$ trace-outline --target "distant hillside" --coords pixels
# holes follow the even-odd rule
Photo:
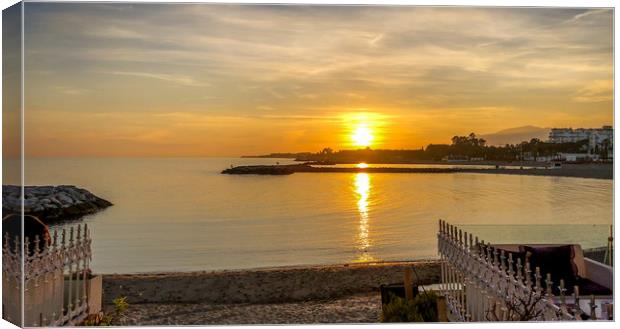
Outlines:
[[[487,145],[497,145],[516,144],[525,141],[529,141],[533,138],[537,138],[545,142],[548,138],[550,128],[544,128],[533,126],[521,126],[523,127],[518,127],[506,129],[493,133],[480,136],[487,141]]]

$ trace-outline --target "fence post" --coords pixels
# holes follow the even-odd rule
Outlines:
[[[451,319],[459,321],[509,321],[523,319],[562,320],[573,320],[577,317],[571,315],[565,300],[563,282],[560,283],[560,302],[558,306],[554,302],[551,277],[547,274],[546,293],[542,290],[540,269],[537,267],[532,281],[532,269],[528,258],[523,265],[521,258],[514,259],[513,254],[490,244],[454,226],[442,220],[439,222],[438,247],[442,271],[440,288],[445,299],[448,311],[452,315]],[[522,304],[532,301],[530,305]],[[536,318],[529,318],[532,314]],[[523,313],[533,311],[535,313]]]
[[[24,255],[21,254],[21,245],[18,237],[11,237],[5,233],[3,244],[3,285],[5,292],[3,296],[4,312],[5,318],[16,320],[21,319],[22,310],[24,313],[24,326],[61,326],[75,323],[85,317],[87,311],[86,284],[90,252],[90,241],[87,227],[78,226],[78,235],[76,240],[73,227],[69,230],[70,234],[68,244],[66,237],[66,229],[54,230],[49,242],[36,235],[32,240],[24,237]],[[10,296],[14,290],[16,296],[21,298],[21,289],[24,293],[25,303],[25,309],[21,310],[15,307],[9,306],[4,296]],[[64,298],[64,274],[66,270],[68,277],[68,298]],[[22,270],[22,256],[24,272],[24,285],[20,290]],[[80,284],[73,287],[73,283],[81,280]],[[9,304],[17,304],[14,297]],[[65,310],[65,302],[68,306]]]

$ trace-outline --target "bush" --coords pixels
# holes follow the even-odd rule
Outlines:
[[[80,326],[111,326],[115,324],[124,317],[129,305],[126,300],[126,297],[118,297],[113,300],[114,308],[114,312],[111,314],[104,314],[102,311],[98,314],[91,315],[86,319],[84,321]]]
[[[412,300],[407,300],[391,294],[391,302],[383,306],[383,312],[381,318],[381,322],[438,322],[437,309],[437,295],[432,292],[424,292],[419,294]]]

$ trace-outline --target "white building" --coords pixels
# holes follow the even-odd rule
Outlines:
[[[571,162],[585,161],[589,161],[593,160],[595,161],[599,160],[599,156],[597,154],[579,153],[558,153],[557,156],[557,160]]]
[[[605,140],[609,141],[608,147],[610,151],[613,147],[613,126],[604,126],[601,128],[579,128],[575,129],[571,128],[552,128],[549,135],[549,142],[554,143],[562,143],[577,142],[585,140],[589,140],[588,147],[588,153],[594,153],[603,146]]]

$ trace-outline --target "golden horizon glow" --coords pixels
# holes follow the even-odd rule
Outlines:
[[[417,149],[432,144],[449,143],[454,135],[491,135],[506,129],[534,127],[526,132],[511,133],[510,143],[519,143],[521,136],[544,138],[552,127],[596,127],[613,124],[613,9],[587,8],[437,8],[380,6],[336,8],[329,6],[268,6],[201,4],[155,5],[30,3],[24,13],[24,112],[25,156],[234,156],[290,152],[318,152],[329,146],[333,151],[371,147],[375,149]],[[7,67],[20,67],[21,58],[6,58]],[[488,142],[504,145],[505,133]],[[64,40],[62,48],[48,40]],[[19,153],[20,149],[13,147],[4,152]]]
[[[369,167],[370,166],[366,163],[358,163],[356,166],[357,168],[364,169]]]

